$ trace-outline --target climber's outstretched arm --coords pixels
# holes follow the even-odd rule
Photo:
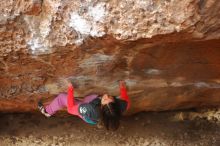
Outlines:
[[[127,103],[127,109],[126,107],[127,111],[130,107],[130,100],[127,94],[125,83],[124,81],[120,81],[119,83],[120,91],[120,98],[121,100],[125,100]]]
[[[67,107],[68,111],[70,114],[74,114],[75,116],[77,109],[77,105],[75,104],[74,95],[74,89],[72,85],[70,84],[68,87],[68,92],[67,103]]]

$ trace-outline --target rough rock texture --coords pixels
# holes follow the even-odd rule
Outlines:
[[[94,1],[90,0],[10,0],[1,2],[0,11],[0,105],[0,111],[33,111],[36,107],[36,102],[40,97],[47,98],[66,90],[63,81],[70,78],[77,86],[76,95],[81,97],[92,92],[102,93],[107,92],[114,95],[118,95],[117,80],[124,79],[127,83],[132,103],[131,112],[165,110],[206,106],[220,106],[220,100],[220,25],[220,1],[216,0],[166,0],[162,1],[128,0],[115,1],[99,0]]]

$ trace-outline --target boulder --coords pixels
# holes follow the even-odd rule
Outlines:
[[[35,112],[37,101],[41,98],[46,102],[53,99],[58,93],[67,91],[65,80],[71,80],[75,87],[75,97],[82,97],[91,93],[119,95],[118,80],[125,80],[131,100],[131,108],[128,113],[134,113],[142,111],[158,111],[205,107],[220,107],[220,101],[220,10],[220,0],[187,0],[183,1],[173,0],[156,1],[150,0],[123,0],[119,1],[97,0],[93,1],[87,0],[82,1],[78,0],[9,0],[1,3],[0,10],[1,14],[0,21],[0,112]]]

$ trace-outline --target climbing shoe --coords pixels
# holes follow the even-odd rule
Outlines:
[[[51,115],[47,113],[45,109],[41,100],[39,101],[38,102],[38,108],[42,114],[46,116],[46,117],[50,117]]]

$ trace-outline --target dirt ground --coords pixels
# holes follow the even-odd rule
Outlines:
[[[182,115],[189,115],[190,111],[176,111],[174,112],[144,112],[131,116],[122,118],[120,129],[115,132],[107,131],[103,128],[86,124],[79,118],[72,116],[56,116],[49,118],[47,118],[39,114],[0,114],[0,146],[10,146],[14,145],[21,146],[71,146],[79,146],[127,146],[220,146],[220,126],[219,122],[207,120],[207,118],[195,118],[192,120],[187,119]]]

